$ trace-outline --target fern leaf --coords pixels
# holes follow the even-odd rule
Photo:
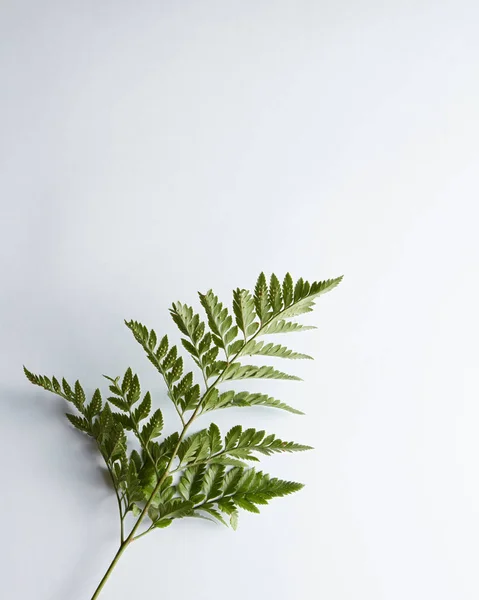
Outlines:
[[[133,414],[134,421],[138,423],[148,417],[151,410],[151,396],[149,390],[145,395],[141,403],[135,410]]]
[[[141,389],[139,379],[137,375],[135,374],[132,379],[131,383],[126,394],[127,399],[129,407],[131,407],[140,399],[141,393]]]
[[[269,323],[262,329],[258,333],[258,335],[263,335],[281,333],[287,333],[305,331],[317,329],[317,327],[313,326],[307,326],[294,322],[281,319],[277,321],[272,321]]]
[[[225,437],[225,450],[228,451],[236,446],[241,436],[242,431],[242,427],[238,424],[229,430]]]
[[[270,455],[274,453],[291,452],[299,452],[312,449],[311,447],[293,442],[286,442],[278,438],[274,434],[266,435],[265,430],[258,430],[251,428],[243,431],[241,426],[237,425],[230,430],[226,435],[224,449],[221,453],[233,457],[249,460],[256,460],[254,453],[260,453],[266,455]]]
[[[91,415],[91,417],[95,416],[101,412],[102,406],[102,399],[100,390],[97,388],[94,393],[92,397],[92,399],[88,407],[89,415]]]
[[[85,433],[91,434],[91,430],[87,419],[69,413],[65,413],[65,415],[73,426],[77,429]]]
[[[242,365],[238,363],[232,363],[225,371],[223,377],[223,381],[230,380],[235,380],[256,378],[267,379],[276,379],[302,381],[299,377],[282,372],[270,366],[262,366],[260,367],[252,365]]]
[[[294,287],[293,280],[290,274],[288,272],[284,278],[282,287],[283,299],[284,307],[288,307],[292,303],[293,299]]]
[[[237,458],[232,457],[225,454],[219,456],[208,459],[208,464],[216,464],[226,466],[237,467],[241,467],[243,468],[248,466],[247,463]]]
[[[297,359],[307,359],[312,360],[311,356],[293,351],[282,345],[270,343],[265,344],[263,341],[249,340],[241,351],[239,356],[250,355],[258,355],[271,356],[280,358]]]
[[[226,307],[225,308],[211,289],[205,294],[199,293],[200,302],[205,310],[207,316],[208,324],[211,330],[213,343],[219,348],[223,349],[227,357],[229,356],[228,350],[228,346],[236,336],[238,332],[238,328],[233,324],[233,320]]]
[[[198,458],[198,454],[201,449],[205,447],[209,448],[209,438],[207,430],[204,429],[191,435],[182,441],[177,453],[180,462],[186,464],[193,461]]]
[[[83,413],[84,411],[84,406],[86,397],[83,388],[78,380],[76,380],[74,388],[74,396],[72,397],[72,401],[78,410]]]
[[[133,376],[132,369],[129,367],[126,371],[122,380],[120,391],[125,395],[126,395],[129,390],[133,380]]]
[[[316,301],[319,296],[330,291],[339,285],[343,277],[311,283],[299,279],[295,286],[293,303],[289,307],[284,309],[281,313],[281,319],[286,319],[298,316],[311,311]]]
[[[287,404],[265,394],[255,393],[250,393],[245,391],[236,393],[232,391],[230,392],[226,392],[220,396],[217,408],[240,407],[262,406],[280,409],[295,414],[303,415],[304,413],[292,407]],[[226,403],[221,403],[222,397],[225,397]]]
[[[203,412],[227,408],[249,407],[256,406],[262,406],[280,409],[295,414],[303,415],[304,413],[294,408],[287,404],[265,394],[256,393],[227,391],[220,395],[216,387],[208,396],[206,400],[202,405]]]
[[[157,468],[164,463],[166,465],[171,458],[178,442],[179,438],[179,434],[176,432],[165,438],[161,443],[151,442],[149,447],[150,453],[154,460]]]
[[[260,511],[259,510],[253,502],[246,497],[242,495],[238,495],[234,497],[235,504],[239,507],[250,512],[255,513],[259,513]]]
[[[114,396],[110,396],[106,399],[116,407],[125,412],[128,412],[129,406],[128,408],[128,404],[122,397]],[[112,385],[110,388],[111,389]]]
[[[150,419],[148,423],[143,427],[141,432],[141,436],[145,444],[147,444],[153,439],[160,436],[164,425],[163,416],[161,410],[157,409],[153,414]]]
[[[130,430],[134,430],[135,427],[129,415],[121,413],[113,412],[112,413],[112,418],[123,426],[124,429]]]
[[[194,506],[193,502],[184,500],[181,498],[173,498],[171,501],[158,505],[158,520],[154,522],[154,527],[164,527],[165,523],[170,524],[172,519],[182,518],[191,515],[193,512]]]
[[[208,430],[209,442],[209,450],[211,454],[215,454],[221,451],[223,447],[222,442],[220,431],[217,425],[212,422]]]
[[[197,383],[189,389],[186,393],[184,397],[183,408],[184,411],[192,410],[196,409],[200,400],[200,387]]]
[[[181,340],[183,345],[192,356],[195,362],[205,374],[204,369],[209,360],[204,361],[202,357],[210,348],[212,341],[211,333],[205,333],[205,325],[198,314],[196,314],[190,306],[178,302],[173,304],[170,313],[181,332],[187,336]]]
[[[282,310],[283,306],[282,290],[281,285],[276,275],[272,274],[270,279],[269,294],[269,301],[272,308],[273,315],[277,314]]]
[[[204,473],[201,489],[201,493],[205,495],[206,499],[214,499],[221,495],[225,476],[225,467],[222,465],[214,464],[208,466]]]
[[[270,315],[270,306],[267,281],[263,272],[259,276],[255,286],[254,301],[255,309],[261,324],[265,323],[269,319]]]
[[[214,517],[215,520],[226,526],[228,526],[227,522],[225,520],[217,509],[215,509],[213,504],[211,503],[209,504],[208,504],[197,507],[196,511],[197,510],[203,511]]]
[[[233,310],[238,328],[243,332],[245,339],[249,336],[255,333],[259,326],[259,325],[255,320],[256,316],[255,311],[255,306],[253,298],[247,290],[237,288],[233,293]]]
[[[201,466],[192,467],[185,470],[180,478],[177,486],[179,494],[186,500],[189,500],[199,494],[204,486],[204,477],[206,469],[204,465],[199,465]]]

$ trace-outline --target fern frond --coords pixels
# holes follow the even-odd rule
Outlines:
[[[255,321],[256,317],[254,300],[250,293],[246,290],[237,288],[233,293],[233,310],[238,328],[243,332],[245,341],[250,335],[255,333],[259,326],[259,323]]]
[[[248,379],[254,378],[259,379],[276,379],[301,381],[300,377],[288,374],[278,370],[270,366],[266,366],[242,365],[238,363],[233,363],[227,367],[221,381]]]
[[[211,352],[212,336],[210,332],[205,332],[205,323],[201,320],[199,315],[193,311],[193,307],[177,302],[172,305],[170,313],[174,321],[180,330],[186,337],[181,340],[184,347],[191,355],[195,363],[201,369],[205,382],[208,377],[206,367],[213,362],[217,353]]]
[[[142,392],[138,375],[129,366],[122,377],[107,377],[110,394],[104,401],[98,388],[89,400],[79,380],[72,385],[66,381],[34,374],[24,367],[25,374],[30,382],[63,398],[76,408],[77,414],[67,413],[68,420],[78,430],[89,435],[96,443],[111,477],[117,499],[121,524],[119,557],[129,543],[154,529],[168,527],[176,519],[187,517],[204,518],[236,528],[240,509],[256,513],[273,498],[285,496],[301,489],[303,484],[276,478],[249,467],[250,461],[258,461],[262,455],[310,450],[310,446],[282,440],[262,429],[233,426],[223,436],[215,422],[191,434],[189,429],[200,415],[220,408],[260,406],[271,407],[302,415],[298,410],[266,394],[228,390],[220,393],[222,383],[247,379],[301,380],[274,367],[242,364],[243,356],[262,356],[287,359],[312,359],[309,355],[294,351],[284,345],[261,341],[260,336],[316,329],[295,322],[296,318],[311,311],[319,297],[338,285],[342,278],[313,282],[300,279],[295,282],[288,272],[281,281],[274,272],[268,277],[261,272],[252,291],[237,287],[233,292],[232,313],[211,290],[198,296],[207,318],[201,318],[192,306],[178,302],[172,304],[170,314],[180,332],[181,345],[172,345],[166,335],[162,337],[138,321],[125,321],[128,328],[166,384],[168,394],[181,419],[182,429],[160,440],[164,425],[162,410],[153,406],[150,391]],[[200,369],[204,385],[196,382],[194,365],[188,367],[180,350],[182,346],[187,352],[184,356]],[[124,521],[128,514],[136,519],[129,533],[125,534]],[[93,595],[97,599],[111,567]],[[140,534],[138,529],[148,518],[151,524]]]
[[[257,393],[226,391],[220,395],[216,387],[208,396],[202,405],[202,412],[206,412],[226,408],[262,406],[281,409],[294,414],[304,415],[304,413],[292,407],[287,404],[265,394]]]
[[[195,387],[193,374],[189,372],[185,376],[177,385],[173,385],[182,378],[184,368],[183,358],[178,355],[178,350],[177,346],[170,347],[167,336],[164,336],[156,346],[157,336],[153,329],[149,330],[147,327],[136,321],[125,321],[126,326],[128,327],[137,341],[143,348],[148,358],[162,376],[168,388],[169,395],[176,407],[181,417],[187,406],[191,409],[192,400],[191,395],[195,395],[196,392],[191,392]],[[186,331],[186,326],[180,318],[178,321]],[[195,331],[198,331],[199,324],[197,325]],[[189,311],[185,311],[190,315]],[[183,311],[183,305],[181,305]]]
[[[224,351],[227,359],[230,357],[229,346],[238,334],[238,327],[233,324],[233,320],[227,309],[218,299],[211,289],[205,294],[199,293],[199,299],[206,313],[209,327],[211,328],[213,342],[216,346]]]
[[[266,344],[262,341],[251,340],[246,343],[241,351],[240,350],[239,356],[252,355],[260,355],[292,359],[307,359],[312,360],[313,358],[307,354],[299,353],[289,349],[286,347],[279,344],[268,343]]]
[[[269,322],[265,327],[261,329],[258,335],[264,335],[280,333],[286,333],[297,332],[313,330],[318,328],[314,326],[308,326],[304,325],[294,322],[281,319],[281,320]]]

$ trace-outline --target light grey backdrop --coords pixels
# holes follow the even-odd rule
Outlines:
[[[312,320],[320,330],[294,339],[297,347],[318,357],[315,363],[293,365],[306,383],[270,385],[267,389],[308,412],[305,418],[263,412],[222,414],[221,423],[258,423],[286,437],[315,445],[315,453],[264,461],[269,471],[308,483],[303,493],[273,503],[260,517],[244,513],[238,533],[199,522],[183,521],[131,547],[103,594],[105,600],[150,597],[204,600],[258,598],[321,600],[476,600],[479,595],[479,441],[478,157],[478,10],[476,2],[411,0],[404,2],[345,1],[131,2],[3,0],[0,21],[1,125],[0,384],[1,493],[0,596],[8,600],[87,600],[114,552],[117,540],[116,503],[94,468],[84,440],[67,425],[61,401],[28,385],[21,373],[23,362],[36,372],[79,378],[91,392],[104,373],[117,374],[131,363],[152,389],[157,403],[165,403],[164,391],[121,320],[137,317],[162,332],[174,331],[166,310],[174,299],[195,303],[195,292],[211,287],[224,296],[235,286],[252,286],[260,269],[321,279],[345,273],[344,285],[323,299]]]

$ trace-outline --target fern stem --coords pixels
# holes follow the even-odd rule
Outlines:
[[[120,544],[124,544],[124,516],[122,508],[122,501],[123,497],[120,497],[119,491],[116,485],[115,479],[113,474],[112,469],[107,459],[103,454],[97,440],[98,448],[104,459],[112,482],[112,484],[115,490],[115,494],[117,499],[119,512],[120,522]]]
[[[112,572],[120,559],[122,555],[129,543],[127,539],[126,541],[121,544],[119,549],[115,555],[106,572],[95,591],[91,599],[92,600],[96,600],[99,596],[105,585]]]

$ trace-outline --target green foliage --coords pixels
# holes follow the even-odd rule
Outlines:
[[[255,378],[260,379],[273,379],[292,380],[301,381],[299,377],[282,372],[270,366],[262,366],[260,367],[252,365],[242,365],[239,363],[233,363],[224,369],[223,381]]]
[[[180,460],[180,467],[187,469],[202,464],[207,464],[245,466],[244,460],[258,461],[255,453],[266,455],[285,452],[298,452],[312,449],[311,447],[293,442],[286,442],[278,438],[273,434],[267,435],[265,431],[249,428],[243,431],[241,425],[236,425],[227,432],[223,443],[218,426],[212,423],[208,430],[205,429],[191,435],[182,441],[177,453]]]
[[[238,328],[243,332],[245,339],[249,336],[254,334],[259,327],[259,323],[255,321],[256,317],[255,310],[255,306],[253,298],[249,291],[237,288],[233,293],[233,308]]]
[[[212,339],[214,344],[225,352],[226,358],[230,356],[229,346],[238,334],[238,327],[233,324],[233,320],[226,307],[221,303],[213,292],[210,290],[205,294],[199,293],[200,301],[205,311],[212,334]]]
[[[266,344],[262,341],[251,340],[246,343],[241,352],[241,356],[246,355],[257,355],[270,356],[279,358],[298,359],[308,359],[312,360],[312,357],[306,354],[295,352],[279,344],[268,343]]]
[[[267,394],[220,389],[224,382],[253,379],[301,380],[296,375],[286,373],[270,365],[243,364],[244,357],[308,359],[312,357],[279,344],[259,340],[259,336],[312,330],[314,326],[297,323],[296,318],[311,311],[319,297],[337,286],[342,278],[310,283],[302,279],[295,281],[289,273],[281,280],[273,273],[268,280],[261,272],[252,292],[241,288],[233,290],[232,314],[211,290],[198,294],[205,320],[190,305],[174,302],[169,312],[181,335],[181,345],[192,362],[193,370],[188,370],[178,347],[138,321],[124,321],[162,378],[181,421],[181,430],[162,438],[164,421],[161,409],[156,407],[149,391],[142,391],[138,374],[128,367],[122,376],[105,376],[110,394],[104,401],[100,389],[95,390],[90,399],[78,380],[72,386],[66,381],[35,374],[24,368],[28,380],[70,402],[75,412],[65,414],[72,426],[94,440],[105,462],[118,502],[121,525],[121,547],[151,530],[170,526],[175,519],[190,517],[206,518],[236,528],[240,510],[256,513],[273,498],[285,496],[301,489],[302,484],[278,479],[249,467],[248,461],[258,461],[261,455],[309,450],[310,446],[282,440],[264,431],[235,425],[223,436],[215,423],[189,434],[192,423],[205,414],[217,409],[261,406],[301,414],[299,410]],[[129,512],[136,520],[128,536],[124,535],[124,520]],[[148,529],[139,534],[141,523],[149,523]]]
[[[202,412],[207,412],[211,410],[215,410],[225,408],[232,408],[258,406],[262,406],[276,408],[284,410],[294,414],[305,414],[287,404],[265,394],[257,393],[228,391],[221,393],[215,388],[208,395],[204,400],[202,404]]]

